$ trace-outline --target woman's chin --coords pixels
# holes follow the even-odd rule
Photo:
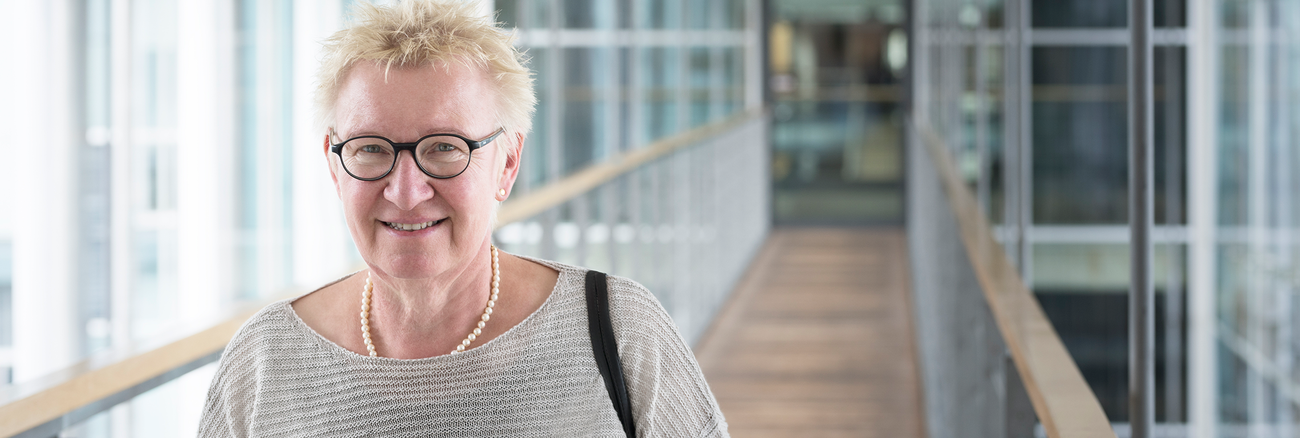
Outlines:
[[[416,279],[436,277],[439,273],[444,272],[451,267],[433,258],[427,252],[420,254],[383,254],[371,259],[370,265],[384,275],[394,278],[403,279]]]

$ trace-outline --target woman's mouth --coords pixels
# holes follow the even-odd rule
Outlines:
[[[410,224],[391,222],[385,222],[381,221],[383,224],[395,230],[402,231],[418,231],[438,224],[445,220],[445,218],[439,220],[420,223]]]

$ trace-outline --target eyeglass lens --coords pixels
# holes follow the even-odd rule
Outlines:
[[[394,166],[397,158],[396,150],[392,143],[382,138],[364,137],[352,139],[343,145],[340,153],[344,167],[354,176],[364,179],[379,178],[388,173]],[[465,140],[452,136],[434,136],[423,139],[417,146],[414,152],[414,156],[418,164],[426,173],[440,177],[456,176],[466,168],[470,159],[470,149]]]

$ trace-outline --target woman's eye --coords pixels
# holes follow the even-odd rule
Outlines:
[[[446,143],[440,143],[434,146],[435,152],[451,152],[456,150],[456,147],[450,144]]]
[[[361,152],[366,153],[379,153],[383,152],[382,148],[377,145],[366,145],[361,147]]]

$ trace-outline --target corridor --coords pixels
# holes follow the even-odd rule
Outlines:
[[[696,348],[696,354],[729,423],[732,434],[737,437],[922,437],[923,433],[920,393],[912,331],[905,232],[897,228],[778,228],[773,231],[715,323]]]

